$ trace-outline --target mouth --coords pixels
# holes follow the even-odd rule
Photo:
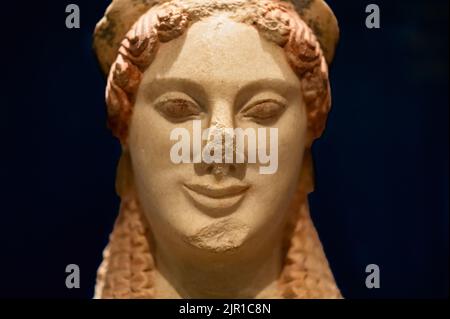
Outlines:
[[[240,182],[229,182],[217,184],[213,183],[185,183],[183,188],[188,196],[193,202],[195,206],[209,215],[215,217],[221,217],[230,213],[238,207],[250,186],[248,184],[238,181]]]

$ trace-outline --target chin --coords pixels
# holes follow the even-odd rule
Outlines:
[[[183,238],[185,242],[197,248],[215,253],[232,252],[238,250],[246,241],[249,235],[250,227],[245,223],[233,217],[228,217],[218,220],[214,220],[207,225],[198,228],[192,235],[188,235]]]

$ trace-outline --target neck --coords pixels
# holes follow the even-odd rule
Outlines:
[[[155,289],[157,298],[274,298],[277,294],[277,284],[282,265],[282,259],[281,240],[272,240],[257,246],[243,247],[230,252],[219,254],[207,251],[203,251],[195,247],[189,248],[195,252],[179,253],[180,249],[157,245],[155,253],[157,268],[155,275]]]

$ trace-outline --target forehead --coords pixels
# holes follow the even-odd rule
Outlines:
[[[285,54],[282,48],[260,36],[256,28],[232,20],[224,14],[218,14],[195,23],[180,37],[162,44],[154,60],[144,74],[142,84],[148,84],[156,79],[185,79],[196,82],[204,86],[223,85],[243,86],[249,82],[255,82],[263,80],[274,80],[283,81],[290,85],[300,86],[299,80],[287,62]]]

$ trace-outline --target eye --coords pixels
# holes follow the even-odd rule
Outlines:
[[[170,120],[179,121],[187,120],[191,117],[200,115],[201,111],[199,107],[195,102],[182,98],[165,98],[160,101],[156,103],[155,108],[166,117]]]
[[[260,101],[253,103],[249,106],[244,108],[242,112],[243,116],[247,118],[251,118],[257,122],[267,122],[273,120],[275,120],[281,115],[285,108],[284,104],[272,99],[268,99]]]

